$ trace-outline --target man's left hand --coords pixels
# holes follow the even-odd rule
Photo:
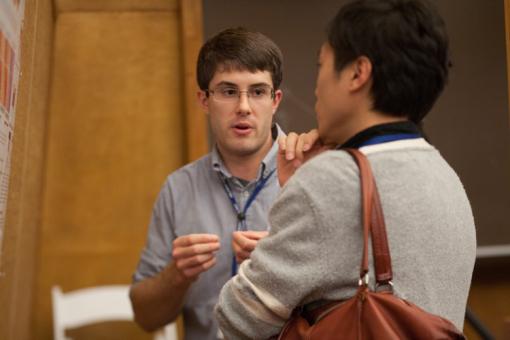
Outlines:
[[[236,259],[237,263],[241,263],[248,258],[249,258],[251,253],[255,248],[259,240],[267,236],[269,231],[237,231],[233,233],[232,245]]]

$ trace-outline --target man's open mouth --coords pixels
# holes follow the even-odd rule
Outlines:
[[[253,128],[249,123],[241,123],[243,122],[235,124],[233,126],[234,131],[239,134],[246,134],[250,132]]]
[[[243,130],[250,129],[251,129],[251,126],[249,124],[245,123],[238,123],[240,124],[236,124],[235,123],[234,128]]]

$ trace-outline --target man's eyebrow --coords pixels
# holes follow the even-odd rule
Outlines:
[[[252,88],[255,87],[267,86],[271,87],[271,85],[267,83],[263,82],[258,83],[252,84],[248,87]]]
[[[234,87],[238,88],[240,87],[236,84],[231,82],[225,81],[221,81],[215,86],[223,86]],[[260,83],[250,84],[249,87],[251,88],[264,86],[268,86],[271,87],[271,85],[265,82],[258,82]]]
[[[217,86],[223,86],[238,87],[237,84],[226,81],[222,81],[218,83]]]

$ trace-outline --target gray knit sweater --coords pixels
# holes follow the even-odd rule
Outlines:
[[[260,242],[248,261],[242,263],[238,274],[223,287],[215,312],[225,339],[264,339],[278,333],[296,306],[318,301],[344,299],[353,295],[357,287],[362,248],[360,193],[358,169],[352,158],[344,151],[329,151],[315,158],[300,168],[284,187],[270,212],[271,234]],[[475,227],[469,202],[460,180],[436,149],[421,139],[398,141],[360,148],[368,157],[372,167],[382,202],[391,252],[394,277],[393,281],[396,294],[432,313],[450,319],[461,331],[476,253]]]

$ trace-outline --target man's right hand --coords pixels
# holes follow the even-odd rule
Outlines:
[[[191,234],[176,238],[173,242],[173,250],[172,254],[174,263],[180,276],[186,281],[193,281],[197,279],[200,274],[214,266],[216,262],[215,253],[220,247],[219,239],[217,235],[211,234]]]

